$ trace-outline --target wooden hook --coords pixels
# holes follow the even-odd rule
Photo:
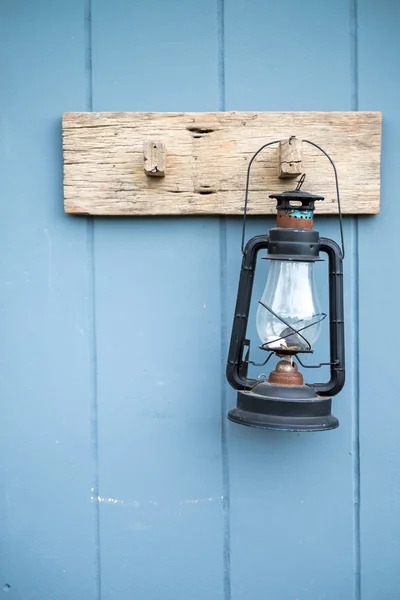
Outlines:
[[[293,178],[299,175],[303,172],[302,163],[302,141],[294,136],[290,137],[290,138],[280,141],[279,146],[279,178]]]
[[[164,143],[155,141],[146,141],[143,143],[144,161],[144,170],[147,176],[154,177],[165,177],[166,161],[166,148]]]

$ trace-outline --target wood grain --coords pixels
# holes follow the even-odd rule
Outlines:
[[[156,113],[121,113],[65,113],[63,117],[64,205],[66,213],[100,215],[175,215],[208,214],[233,215],[242,214],[246,173],[249,160],[256,150],[266,142],[294,135],[301,139],[308,139],[322,146],[332,157],[338,170],[343,214],[375,214],[379,212],[380,196],[381,112],[286,112]],[[265,149],[253,164],[250,187],[249,214],[269,214],[275,212],[275,201],[269,199],[267,195],[290,188],[293,184],[279,178],[279,153],[277,146]],[[317,149],[303,143],[303,170],[307,175],[303,190],[324,195],[326,200],[318,206],[318,213],[337,214],[337,206],[332,169],[328,161]],[[162,178],[148,178],[143,169],[143,142],[159,139],[168,148],[166,176]]]

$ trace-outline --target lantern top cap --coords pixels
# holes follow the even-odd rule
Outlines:
[[[284,199],[306,201],[320,201],[324,200],[324,196],[313,194],[296,189],[292,191],[286,191],[279,193],[269,195],[269,197],[277,200]]]
[[[272,194],[268,197],[277,199],[277,204],[276,206],[278,213],[283,212],[290,214],[295,210],[299,211],[302,213],[307,213],[307,218],[312,220],[312,215],[315,208],[315,201],[324,200],[324,197],[306,192],[301,191],[300,188],[292,191],[286,191],[282,193]]]

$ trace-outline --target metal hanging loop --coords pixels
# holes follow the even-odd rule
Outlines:
[[[244,253],[246,224],[248,199],[250,175],[251,167],[255,159],[261,151],[267,147],[271,146],[280,142],[282,140],[276,140],[271,142],[267,143],[260,147],[252,157],[249,162],[247,170],[245,197],[244,209],[243,220],[242,235],[241,248],[242,254]]]
[[[341,240],[341,258],[344,259],[345,255],[345,250],[343,228],[343,221],[341,205],[337,170],[333,160],[327,152],[319,145],[309,140],[302,139],[302,142],[306,143],[318,149],[329,161],[333,169],[335,180],[335,184],[338,208],[340,234]],[[242,233],[241,248],[242,255],[244,253],[247,213],[249,189],[251,167],[255,159],[262,150],[275,144],[280,143],[283,139],[279,139],[265,144],[258,149],[252,157],[249,162],[247,170],[244,207]],[[296,191],[300,190],[306,178],[306,174],[303,173],[297,183]],[[289,137],[293,138],[296,136],[291,136]]]
[[[341,207],[339,187],[338,177],[337,170],[335,164],[333,160],[327,152],[321,147],[317,144],[309,140],[303,139],[302,142],[307,143],[312,146],[316,148],[323,154],[324,154],[329,161],[331,165],[334,172],[336,192],[338,208],[341,243],[342,260],[344,259],[345,255],[344,237],[343,230],[343,223]]]

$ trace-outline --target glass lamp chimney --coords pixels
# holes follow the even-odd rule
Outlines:
[[[257,332],[263,347],[276,351],[282,349],[297,351],[310,349],[320,336],[321,314],[314,274],[314,262],[296,262],[276,260],[271,262],[265,289],[258,307],[256,321]]]

